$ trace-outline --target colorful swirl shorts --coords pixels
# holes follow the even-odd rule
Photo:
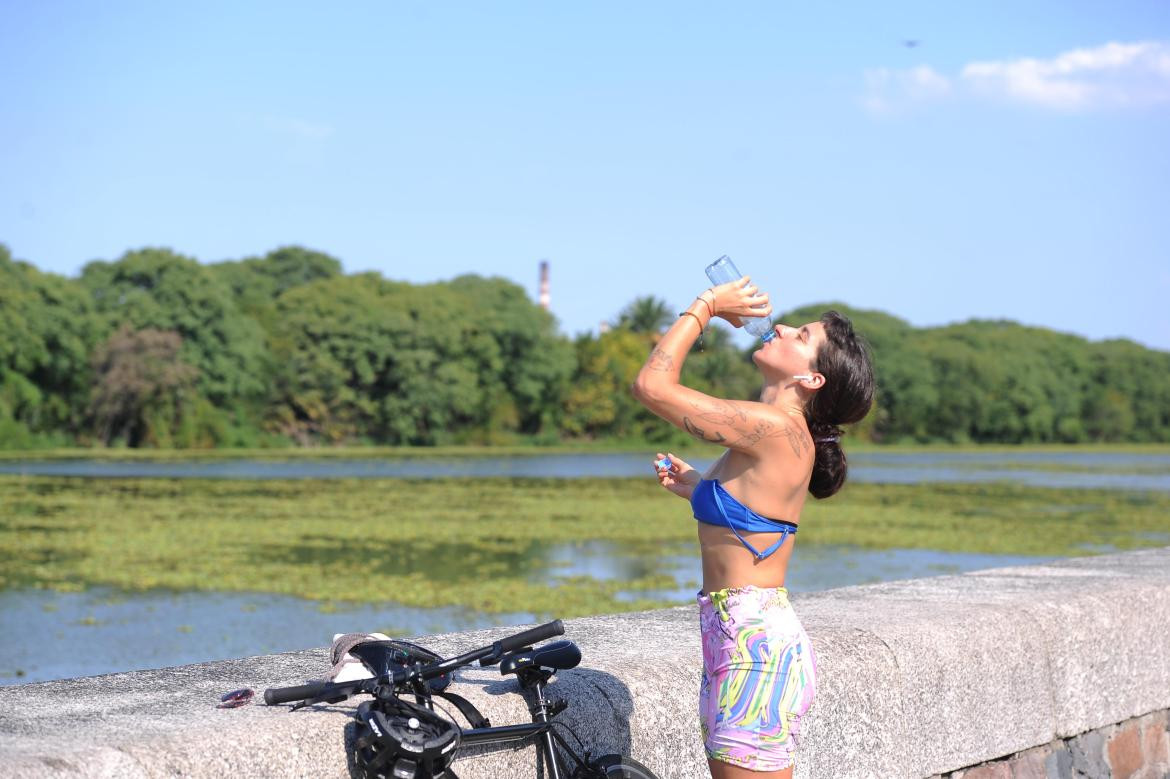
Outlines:
[[[815,692],[815,660],[810,641],[789,603],[786,589],[748,587],[722,590],[698,596],[704,661],[699,703],[701,726],[708,758],[759,771],[779,771],[792,765],[799,737],[801,719],[811,706]]]

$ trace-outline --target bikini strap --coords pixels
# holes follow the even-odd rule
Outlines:
[[[761,553],[740,534],[726,513],[719,492],[719,485],[716,481],[712,486],[712,493],[717,507],[726,525],[747,549],[759,560],[765,559],[777,550],[786,541],[788,534],[795,531],[786,525],[780,530],[781,535],[779,539]]]

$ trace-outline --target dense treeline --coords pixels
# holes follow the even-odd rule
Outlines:
[[[164,249],[133,250],[114,262],[92,261],[75,280],[41,272],[0,246],[0,448],[78,445],[153,447],[275,446],[349,443],[412,444],[551,442],[576,439],[643,440],[676,443],[680,434],[655,420],[632,399],[628,389],[657,333],[673,320],[672,308],[653,298],[639,298],[618,313],[613,330],[571,339],[559,334],[554,319],[509,280],[468,276],[424,286],[391,281],[373,273],[345,275],[337,259],[298,247],[284,247],[261,257],[206,265]],[[1027,442],[1170,441],[1170,355],[1123,340],[1099,342],[1008,322],[973,322],[937,328],[916,328],[887,314],[830,303],[786,313],[786,321],[809,321],[831,306],[849,314],[873,346],[879,381],[879,406],[853,434],[875,441]],[[717,395],[747,398],[759,390],[749,351],[737,350],[727,332],[715,327],[685,365],[684,382]]]

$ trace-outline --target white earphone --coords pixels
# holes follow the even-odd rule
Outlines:
[[[811,381],[814,377],[811,375],[796,375],[792,377],[795,380],[806,380]]]

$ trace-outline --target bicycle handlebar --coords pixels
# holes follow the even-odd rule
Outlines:
[[[558,619],[551,622],[494,642],[492,646],[492,654],[498,657],[510,651],[554,637],[565,633],[562,621]]]
[[[316,699],[332,702],[338,702],[361,692],[373,693],[377,679],[368,678],[359,680],[336,683],[318,682],[282,688],[269,688],[265,690],[264,698],[267,705],[274,705],[301,700],[306,701]]]
[[[337,702],[360,692],[372,693],[379,682],[391,683],[397,687],[413,679],[424,681],[479,660],[482,665],[489,665],[499,661],[502,656],[514,650],[565,633],[562,621],[558,619],[494,642],[490,645],[449,659],[441,659],[411,668],[405,667],[394,671],[392,677],[383,680],[371,679],[338,683],[319,682],[281,688],[267,688],[264,694],[265,704],[271,705],[316,699],[332,702]]]
[[[275,705],[305,699],[318,697],[327,684],[319,682],[303,685],[280,688],[269,688],[265,690],[264,698],[266,705]]]

